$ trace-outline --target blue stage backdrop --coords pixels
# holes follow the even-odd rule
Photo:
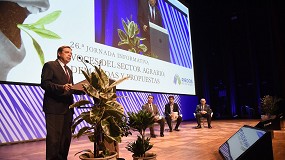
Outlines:
[[[42,103],[44,91],[38,86],[23,85],[5,84],[0,84],[0,144],[10,143],[33,140],[45,138],[46,134],[44,114],[42,110]],[[158,105],[161,116],[164,114],[164,106],[168,101],[168,97],[170,94],[147,93],[143,92],[117,91],[117,96],[122,97],[117,100],[124,106],[125,112],[136,112],[141,109],[142,105],[147,102],[147,95],[152,94],[154,97],[154,103]],[[198,98],[196,96],[182,95],[174,95],[176,104],[177,102],[180,107],[180,110],[183,116],[183,121],[187,120],[194,119],[193,114],[195,107],[198,102]],[[74,96],[75,101],[83,98],[91,100],[88,96]],[[86,111],[89,109],[75,109],[75,115],[79,115],[81,111]],[[82,127],[82,124],[77,130]]]

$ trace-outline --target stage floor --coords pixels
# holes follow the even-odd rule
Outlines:
[[[201,159],[214,160],[221,160],[222,158],[219,154],[218,150],[219,146],[223,143],[241,127],[245,125],[255,126],[258,122],[258,120],[212,120],[212,129],[208,129],[207,127],[195,130],[196,122],[192,121],[186,122],[182,122],[179,132],[175,131],[171,132],[165,131],[164,137],[159,137],[159,126],[155,126],[155,133],[158,135],[157,138],[152,138],[151,142],[155,145],[150,151],[157,154],[157,160],[197,160]],[[24,143],[0,146],[0,159],[11,160],[45,160],[45,140],[42,141],[30,142]],[[73,139],[69,153],[68,160],[79,160],[78,156],[74,156],[75,153],[84,149],[91,149],[92,145],[86,137],[79,139]],[[285,139],[282,138],[272,139],[273,145],[274,160],[284,159],[285,155]],[[135,140],[137,133],[127,137],[123,137],[123,141],[119,145],[120,148],[119,153],[120,157],[124,158],[127,160],[132,160],[131,153],[125,148],[128,143]],[[167,123],[165,129],[168,130]],[[149,130],[147,130],[147,135],[149,135]]]

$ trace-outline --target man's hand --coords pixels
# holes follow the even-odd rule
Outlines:
[[[160,117],[161,116],[157,115],[155,116],[154,117],[155,122],[156,121],[160,119]]]
[[[148,28],[147,25],[144,25],[143,28],[144,31],[146,32]]]
[[[171,118],[172,120],[176,120],[178,117],[179,116],[175,114],[171,114]]]
[[[204,111],[200,111],[201,114],[206,114],[208,112]]]
[[[65,91],[69,91],[72,87],[72,84],[65,84],[64,86],[63,84],[63,88]]]

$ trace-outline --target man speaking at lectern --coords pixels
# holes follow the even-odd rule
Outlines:
[[[159,9],[156,5],[156,0],[139,0],[138,5],[138,18],[140,29],[141,36],[144,38],[146,38],[147,39],[143,41],[144,43],[147,47],[149,52],[151,51],[150,44],[150,35],[149,22],[151,22],[161,27],[162,27],[162,18],[161,13]]]
[[[71,88],[73,83],[73,79],[72,72],[70,68],[65,65],[70,62],[72,54],[72,49],[68,46],[60,46],[57,51],[57,58],[55,61],[51,61],[44,64],[42,71],[41,78],[41,87],[45,90],[43,104],[43,110],[45,113],[47,136],[46,134],[46,160],[67,160],[71,139],[72,134],[71,129],[72,122],[74,110],[68,108],[73,102],[73,97],[71,92]]]

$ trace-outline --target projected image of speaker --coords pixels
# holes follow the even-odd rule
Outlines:
[[[165,29],[151,22],[149,22],[150,30],[150,37],[151,53],[153,53],[158,56],[158,59],[165,61],[170,62],[170,58],[169,43],[169,38],[168,31]]]
[[[242,127],[224,143],[219,147],[219,152],[223,158],[223,159],[230,160],[254,160],[252,159],[261,160],[273,160],[273,155],[272,144],[271,133],[268,131],[246,125]]]

